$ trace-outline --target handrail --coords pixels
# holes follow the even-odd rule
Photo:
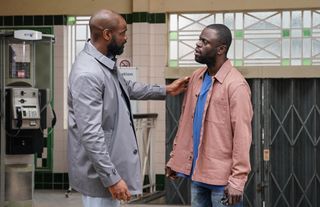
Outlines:
[[[140,159],[142,174],[142,178],[143,192],[146,188],[150,190],[147,192],[153,193],[155,190],[155,177],[153,161],[152,157],[153,155],[153,146],[154,138],[152,138],[153,129],[155,126],[155,122],[158,116],[158,114],[154,113],[145,113],[141,114],[133,114],[133,115],[137,137],[138,147],[139,147]],[[149,183],[144,184],[146,179],[148,179]]]

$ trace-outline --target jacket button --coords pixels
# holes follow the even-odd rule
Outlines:
[[[138,150],[136,148],[133,152],[133,154],[137,154]]]
[[[115,176],[116,174],[116,170],[114,169],[112,169],[112,172]]]

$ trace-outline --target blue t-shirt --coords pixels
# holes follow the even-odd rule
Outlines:
[[[203,81],[201,89],[197,102],[194,115],[193,128],[193,160],[191,176],[193,173],[194,167],[197,159],[198,157],[198,150],[200,142],[200,133],[202,126],[202,121],[204,109],[208,92],[212,84],[213,84],[212,78],[207,71],[204,75]],[[202,186],[212,190],[219,190],[223,191],[224,190],[224,186],[216,185],[212,185],[199,182],[193,181],[194,184]],[[178,173],[178,176],[186,177],[187,176],[181,173]]]

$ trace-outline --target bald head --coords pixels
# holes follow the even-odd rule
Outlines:
[[[91,34],[91,38],[93,41],[97,41],[101,36],[101,31],[105,29],[112,30],[116,29],[122,16],[117,13],[110,10],[100,10],[91,16],[89,23],[90,30]]]

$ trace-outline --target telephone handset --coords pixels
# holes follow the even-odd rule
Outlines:
[[[21,107],[16,107],[16,111],[17,117],[16,127],[20,129],[22,125],[22,114]]]

